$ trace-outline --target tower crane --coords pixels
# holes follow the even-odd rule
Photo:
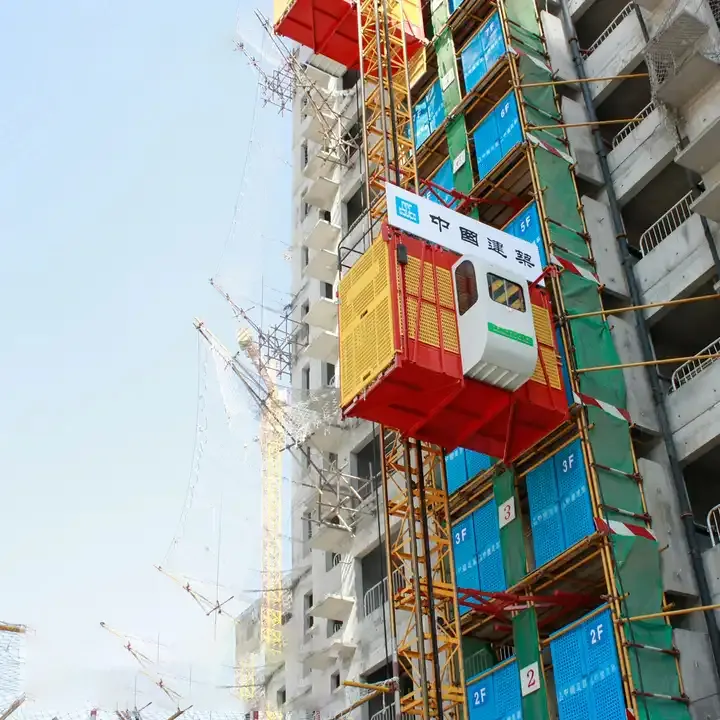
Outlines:
[[[283,608],[281,507],[282,485],[282,458],[285,447],[285,430],[282,419],[286,410],[278,389],[275,370],[263,362],[259,347],[248,328],[238,330],[237,341],[240,349],[252,365],[253,371],[249,372],[238,360],[237,354],[232,355],[199,320],[195,320],[195,326],[198,331],[250,392],[260,410],[259,442],[261,447],[263,516],[262,547],[262,586],[260,624],[261,650],[271,660],[277,659],[282,651],[282,618]],[[257,671],[249,658],[239,659],[240,674],[236,683],[245,699],[251,699],[258,684]],[[235,313],[246,319],[245,312],[233,305]]]
[[[141,667],[141,672],[167,696],[173,703],[177,703],[179,708],[180,694],[175,691],[164,682],[163,678],[151,671],[152,662],[150,658],[132,644],[131,638],[111,628],[104,622],[100,622],[100,626],[123,641],[123,646],[133,657]],[[186,708],[184,712],[190,708]]]

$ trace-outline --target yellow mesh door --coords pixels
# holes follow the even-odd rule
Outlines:
[[[373,382],[391,364],[396,352],[393,335],[388,248],[383,238],[378,238],[339,283],[340,387],[341,405],[345,406]]]
[[[562,387],[561,383],[558,357],[556,352],[549,311],[541,306],[532,305],[533,317],[539,352],[538,362],[531,380],[546,385],[545,374],[546,371],[550,387],[557,390]],[[544,370],[541,360],[544,364]]]

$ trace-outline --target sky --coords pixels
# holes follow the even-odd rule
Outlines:
[[[214,685],[232,682],[233,644],[231,621],[206,618],[186,592],[152,566],[159,564],[196,579],[203,593],[235,594],[232,609],[242,609],[259,586],[259,467],[254,416],[249,411],[228,427],[213,362],[201,346],[191,321],[198,315],[231,347],[237,325],[207,280],[214,276],[241,305],[262,297],[273,308],[287,301],[289,271],[283,252],[290,240],[290,121],[270,107],[259,107],[256,73],[233,46],[238,34],[268,56],[262,32],[246,0],[191,1],[17,0],[0,4],[0,305],[4,308],[0,362],[0,620],[28,624],[26,688],[34,707],[68,709],[87,704],[113,708],[151,701],[161,707],[164,696],[141,674],[121,639],[99,627],[102,620],[152,659],[151,668],[198,707],[238,709],[237,701]],[[203,455],[191,480],[200,396]],[[270,13],[268,0],[259,0],[261,10]]]

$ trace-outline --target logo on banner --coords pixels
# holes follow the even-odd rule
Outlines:
[[[396,197],[396,211],[398,216],[415,224],[419,224],[420,220],[420,217],[418,205],[400,197]]]

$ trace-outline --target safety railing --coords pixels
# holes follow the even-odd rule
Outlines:
[[[373,714],[370,718],[370,720],[395,720],[396,716],[396,711],[394,705],[388,705],[381,710]],[[411,720],[412,716],[407,713],[401,713],[401,720]]]
[[[513,656],[515,652],[514,646],[508,645],[495,648],[495,652],[496,660],[494,660],[491,654],[486,650],[482,650],[468,657],[464,667],[466,680],[473,677],[492,668],[497,664],[506,660]]]
[[[671,393],[698,375],[716,362],[719,358],[713,358],[699,359],[705,356],[720,354],[720,338],[717,339],[704,348],[696,354],[697,359],[693,358],[680,366],[674,371],[671,377]]]
[[[706,520],[707,527],[710,535],[711,541],[713,547],[720,543],[720,505],[717,505],[708,512]]]
[[[612,138],[612,148],[617,147],[622,140],[629,136],[632,131],[655,110],[656,106],[653,100],[638,113],[635,118],[622,127],[618,133]]]
[[[644,256],[656,247],[666,238],[686,221],[688,220],[692,213],[691,208],[693,200],[693,192],[690,191],[646,230],[642,234],[640,238],[640,248],[643,255]]]
[[[366,617],[381,607],[388,600],[388,579],[387,577],[366,591],[363,599],[364,613]],[[402,569],[397,569],[392,573],[393,587],[394,593],[400,589],[405,586],[405,578]]]
[[[630,1],[610,23],[599,37],[584,52],[586,58],[590,56],[602,43],[618,26],[626,17],[635,12],[635,3]]]

